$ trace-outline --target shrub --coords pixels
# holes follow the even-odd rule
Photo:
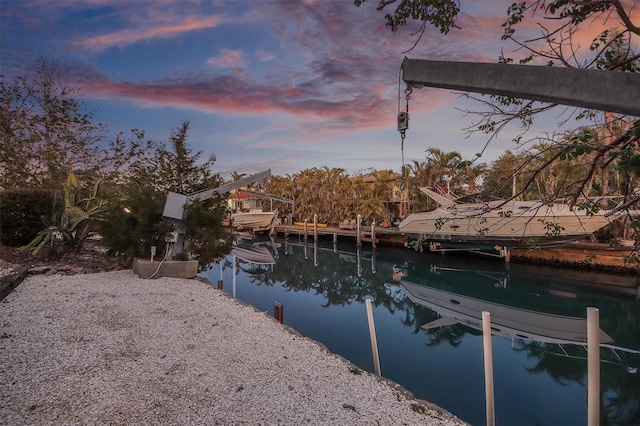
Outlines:
[[[130,186],[128,190],[128,195],[117,201],[112,202],[100,227],[100,233],[103,237],[102,243],[111,249],[112,253],[126,262],[134,257],[149,256],[151,246],[156,246],[158,256],[162,256],[164,245],[164,239],[170,229],[170,224],[162,219],[162,212],[165,198],[164,194],[149,187],[140,187]]]
[[[0,241],[4,244],[10,246],[22,246],[30,242],[43,228],[43,223],[42,218],[50,218],[55,215],[55,210],[54,197],[52,191],[45,189],[12,189],[0,192]]]

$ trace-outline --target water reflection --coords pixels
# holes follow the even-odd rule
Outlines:
[[[233,265],[234,295],[236,275],[249,284],[242,297],[262,310],[269,309],[274,300],[286,299],[286,323],[306,335],[323,343],[331,350],[370,370],[371,353],[366,332],[364,300],[371,297],[374,304],[383,375],[401,384],[418,396],[435,402],[471,423],[481,423],[484,417],[482,395],[447,378],[457,376],[455,359],[464,359],[467,365],[474,365],[483,355],[478,349],[482,310],[491,312],[496,338],[505,342],[497,372],[496,389],[512,389],[496,398],[497,418],[509,424],[533,424],[529,411],[535,412],[535,422],[542,424],[586,424],[586,307],[599,307],[601,332],[601,379],[603,424],[640,424],[640,379],[637,369],[640,363],[640,303],[637,299],[637,283],[604,274],[565,271],[554,268],[503,263],[464,256],[421,254],[405,249],[369,248],[292,239],[263,242],[240,248],[251,252],[242,259],[236,250]],[[256,263],[256,247],[267,249],[275,263]],[[573,421],[565,422],[567,413],[554,413],[553,400],[563,401]],[[447,383],[432,380],[435,367]],[[515,371],[519,378],[501,376],[504,371]],[[517,385],[504,381],[517,380]]]
[[[587,347],[586,303],[581,303],[577,294],[550,292],[538,287],[513,283],[509,273],[483,272],[431,265],[428,272],[410,263],[402,271],[399,284],[411,301],[437,314],[437,318],[424,323],[420,328],[427,331],[430,345],[449,344],[457,347],[466,333],[477,335],[482,333],[482,311],[491,312],[492,334],[509,339],[514,351],[524,353],[528,359],[536,360],[535,366],[526,368],[532,374],[546,374],[562,385],[572,382],[585,386],[587,379]],[[614,336],[624,343],[637,347],[638,327],[638,309],[631,312],[621,309],[616,312],[606,312],[604,324],[613,335],[600,329],[603,408],[607,424],[635,424],[639,421],[640,387],[637,372],[640,351],[631,347],[617,345]],[[613,326],[611,318],[625,319],[623,328]],[[629,328],[636,337],[635,341],[629,340]]]

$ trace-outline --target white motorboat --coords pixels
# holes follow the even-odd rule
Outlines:
[[[270,229],[276,217],[276,211],[271,211],[253,210],[246,212],[237,212],[232,214],[231,217],[232,225],[237,228],[248,229],[255,231],[264,231]]]
[[[398,229],[406,234],[419,237],[426,241],[441,241],[507,246],[550,246],[578,240],[590,235],[609,223],[612,218],[608,215],[608,211],[591,212],[577,207],[573,208],[567,204],[557,203],[546,204],[541,201],[507,201],[503,199],[481,199],[470,196],[454,200],[426,188],[419,189],[438,204],[436,210],[411,214],[398,225]]]

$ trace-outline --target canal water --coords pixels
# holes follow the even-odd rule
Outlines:
[[[406,388],[417,397],[435,403],[473,425],[485,424],[484,378],[481,311],[490,311],[494,333],[492,337],[496,423],[514,425],[586,425],[587,419],[586,308],[599,308],[601,335],[601,412],[604,418],[601,424],[640,424],[640,302],[633,278],[513,263],[507,266],[501,260],[464,254],[419,253],[410,249],[346,245],[288,237],[269,241],[244,241],[223,261],[201,274],[216,286],[221,279],[225,292],[272,315],[276,304],[283,305],[284,323],[367,371],[375,372],[368,327],[365,299],[372,301],[382,375]]]

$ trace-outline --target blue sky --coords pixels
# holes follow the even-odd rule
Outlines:
[[[396,129],[400,64],[404,56],[435,60],[496,62],[501,50],[518,57],[513,47],[500,41],[501,25],[511,1],[493,0],[462,1],[458,28],[446,36],[429,29],[415,49],[405,54],[415,42],[416,23],[393,34],[384,27],[383,14],[375,10],[378,0],[374,0],[357,9],[351,0],[214,0],[203,1],[67,0],[52,1],[4,0],[0,1],[0,67],[5,78],[28,73],[39,55],[56,60],[69,84],[80,89],[89,108],[96,111],[96,120],[107,125],[110,139],[133,128],[144,130],[152,140],[166,141],[171,131],[187,119],[191,122],[188,144],[196,151],[217,155],[215,172],[254,173],[270,167],[275,174],[291,174],[310,167],[339,167],[353,173],[371,168],[401,170],[400,137]],[[485,134],[467,138],[463,129],[474,120],[459,110],[482,107],[447,90],[425,88],[414,91],[410,105],[411,119],[404,146],[405,162],[424,160],[427,147],[460,152],[465,159],[471,159],[487,142]],[[489,145],[481,161],[490,163],[506,150],[518,148],[511,140],[519,131],[511,127]],[[560,120],[556,113],[538,120],[529,136],[555,131]]]

